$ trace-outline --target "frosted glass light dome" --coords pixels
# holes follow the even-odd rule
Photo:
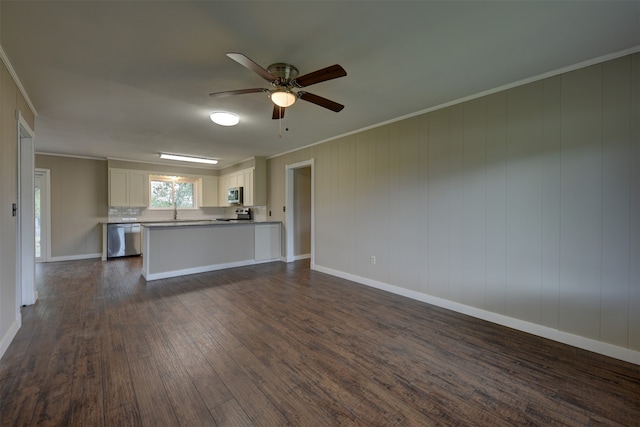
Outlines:
[[[225,112],[213,112],[210,116],[211,120],[215,123],[222,126],[236,126],[239,122],[239,116],[233,113]]]

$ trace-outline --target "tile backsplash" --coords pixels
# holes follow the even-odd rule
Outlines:
[[[165,220],[172,220],[174,213],[173,209],[159,209],[149,210],[144,208],[126,207],[109,207],[109,222],[126,221],[142,221]],[[213,207],[209,208],[189,209],[178,209],[178,220],[199,219],[234,218],[236,215],[235,211],[236,207]],[[266,221],[266,207],[263,206],[251,207],[255,221]]]
[[[109,221],[117,221],[138,220],[142,214],[145,209],[143,208],[114,207],[113,207],[109,207],[109,211],[108,213],[109,217]]]

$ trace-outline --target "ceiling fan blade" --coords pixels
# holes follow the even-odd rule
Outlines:
[[[269,92],[269,90],[264,88],[251,88],[249,89],[234,90],[230,91],[218,92],[210,93],[209,95],[214,98],[219,97],[224,97],[236,95],[246,94],[250,93]]]
[[[298,87],[304,87],[308,86],[325,81],[337,78],[346,76],[348,74],[340,65],[336,64],[298,77],[291,82]]]
[[[335,112],[340,112],[344,107],[344,105],[335,102],[325,98],[306,92],[302,91],[297,93],[298,97],[304,100],[315,104],[320,106],[331,110]]]
[[[272,115],[272,119],[276,120],[277,119],[282,119],[284,116],[285,112],[285,108],[283,107],[278,107],[280,106],[274,104],[273,112]]]
[[[227,56],[237,62],[241,65],[257,74],[266,80],[270,82],[277,80],[271,73],[258,64],[256,63],[246,56],[240,53],[232,53],[226,53]]]

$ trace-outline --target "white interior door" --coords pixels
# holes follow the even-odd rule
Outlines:
[[[17,269],[18,273],[16,287],[17,310],[22,305],[29,305],[34,304],[37,298],[37,293],[35,289],[35,248],[34,223],[35,219],[34,208],[34,182],[35,156],[34,151],[35,147],[34,134],[22,115],[18,113],[17,118],[18,142],[18,210]]]

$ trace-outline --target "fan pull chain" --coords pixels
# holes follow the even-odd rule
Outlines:
[[[283,107],[279,106],[279,138],[282,138],[282,108]]]

